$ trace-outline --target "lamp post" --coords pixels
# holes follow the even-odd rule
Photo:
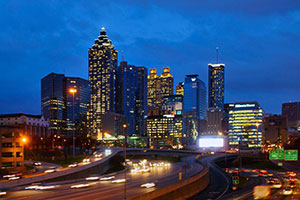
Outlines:
[[[125,165],[124,176],[125,181],[124,184],[124,199],[126,200],[127,196],[126,198],[126,180],[127,182],[126,178],[126,174],[127,176],[126,172],[127,168],[126,170],[127,165],[126,158],[126,152],[127,136],[127,130],[126,132],[127,125],[125,124],[123,124],[123,128],[124,140],[124,167]]]
[[[69,92],[71,93],[73,98],[72,101],[72,116],[73,126],[72,130],[73,146],[73,159],[75,156],[75,135],[74,131],[75,127],[74,112],[74,98],[75,94],[77,91],[78,90],[74,88],[70,88]]]

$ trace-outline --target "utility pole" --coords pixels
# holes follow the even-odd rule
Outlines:
[[[127,179],[126,174],[127,176],[126,171],[127,163],[126,158],[127,160],[126,156],[126,152],[127,136],[127,130],[126,132],[127,125],[125,124],[123,124],[124,141],[124,167],[125,165],[124,173],[124,180],[125,178],[124,187],[124,199],[126,200],[127,196],[126,198],[126,185]]]

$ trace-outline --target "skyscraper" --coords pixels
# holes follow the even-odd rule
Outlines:
[[[163,73],[159,76],[158,77],[156,69],[150,69],[150,73],[148,76],[148,107],[151,109],[161,109],[163,101],[163,98],[167,96],[173,95],[173,77],[170,72],[170,68],[168,67],[164,67],[163,69]]]
[[[117,56],[118,52],[114,48],[111,41],[108,37],[104,28],[102,28],[99,37],[95,40],[95,44],[90,48],[88,52],[89,68],[89,79],[91,90],[91,100],[89,110],[88,118],[89,134],[99,139],[101,137],[102,129],[101,116],[108,112],[115,112],[115,98],[116,92],[115,83],[116,77],[115,72],[117,65]]]
[[[147,89],[148,91],[147,85],[147,81],[148,69],[145,67],[137,67],[138,71],[138,85],[136,99],[136,133],[141,136],[146,136],[146,118],[148,110],[147,99]]]
[[[180,95],[184,96],[184,82],[179,82],[179,83],[176,87],[176,95]]]
[[[50,134],[65,134],[67,125],[66,124],[66,80],[64,74],[49,73],[50,74],[41,79],[41,112],[45,119],[49,124]]]
[[[49,123],[50,131],[51,134],[71,134],[76,124],[76,134],[82,133],[84,127],[86,127],[87,115],[87,105],[90,100],[90,93],[89,82],[84,79],[76,77],[67,77],[63,74],[50,73],[50,74],[41,79],[41,106],[42,114],[47,122]],[[74,95],[74,122],[73,119],[73,97],[71,93],[69,93],[69,88],[74,88],[78,91]]]
[[[184,136],[189,140],[188,142],[193,144],[196,140],[199,134],[200,128],[200,119],[204,119],[206,114],[206,90],[205,83],[198,78],[198,75],[187,75],[185,79],[184,86]]]
[[[148,104],[148,108],[151,108],[149,109],[155,108],[159,101],[158,99],[159,93],[158,95],[159,77],[157,74],[157,70],[155,69],[150,69],[150,74],[148,76],[148,86],[147,84],[148,90],[147,98]]]
[[[209,70],[208,84],[209,96],[208,95],[209,101],[208,99],[209,104],[209,108],[211,107],[223,109],[224,103],[224,70],[225,64],[208,64]]]
[[[228,134],[229,144],[230,147],[235,148],[240,147],[244,149],[259,148],[261,147],[262,139],[262,131],[263,111],[259,104],[255,101],[250,101],[248,102],[242,102],[234,103],[234,108],[229,111],[229,130]]]
[[[90,92],[89,81],[81,78],[75,77],[65,77],[66,81],[66,114],[67,120],[66,118],[67,126],[67,132],[68,134],[72,134],[72,129],[73,131],[74,127],[77,133],[76,134],[82,133],[87,134],[86,125],[87,127],[87,105],[89,104],[90,100]],[[73,103],[73,95],[69,92],[71,88],[74,88],[78,91],[74,94],[74,105]],[[74,120],[73,117],[73,109],[74,111]]]
[[[159,100],[160,105],[159,105],[161,108],[163,101],[164,97],[166,97],[172,95],[173,95],[174,86],[173,82],[173,77],[170,72],[170,68],[169,67],[165,67],[163,68],[163,72],[160,76],[159,86],[160,90],[158,92],[160,93]]]
[[[128,65],[126,61],[122,61],[116,71],[117,72],[116,81],[116,94],[117,92],[116,99],[116,112],[125,115],[127,120],[127,133],[131,135],[135,134],[136,118],[136,97],[138,86],[138,70],[135,66],[131,65]]]

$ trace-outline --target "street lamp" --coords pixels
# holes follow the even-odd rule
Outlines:
[[[125,181],[124,184],[124,199],[126,200],[126,180],[127,182],[126,177],[126,172],[127,168],[126,170],[127,165],[126,158],[126,151],[127,135],[127,130],[126,132],[127,125],[125,124],[123,124],[123,128],[124,140],[124,167],[125,165],[124,176]]]
[[[77,89],[73,88],[70,88],[69,91],[72,95],[73,98],[72,103],[72,115],[73,127],[72,131],[73,143],[73,159],[75,156],[75,135],[74,131],[75,127],[74,112],[74,97],[76,92],[77,94]]]

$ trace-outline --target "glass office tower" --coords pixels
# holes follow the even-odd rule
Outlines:
[[[130,135],[135,134],[135,118],[136,112],[135,114],[136,106],[136,95],[138,87],[138,70],[135,66],[131,65],[128,65],[126,61],[122,61],[116,71],[116,105],[116,112],[125,115],[127,120],[127,133]]]
[[[200,119],[204,119],[206,114],[206,90],[205,83],[198,78],[198,75],[187,75],[185,79],[184,86],[184,137],[185,137],[189,140],[188,143],[195,143],[200,131]]]
[[[102,129],[101,116],[108,112],[115,112],[115,83],[116,77],[115,72],[117,65],[117,52],[106,34],[106,30],[102,27],[99,37],[95,40],[95,44],[90,48],[88,52],[89,72],[89,79],[91,90],[91,98],[89,110],[88,117],[89,134],[94,137],[101,138],[102,134]]]
[[[41,79],[41,112],[45,119],[49,124],[50,134],[65,134],[67,125],[66,124],[66,80],[64,74],[49,73],[50,74]]]

